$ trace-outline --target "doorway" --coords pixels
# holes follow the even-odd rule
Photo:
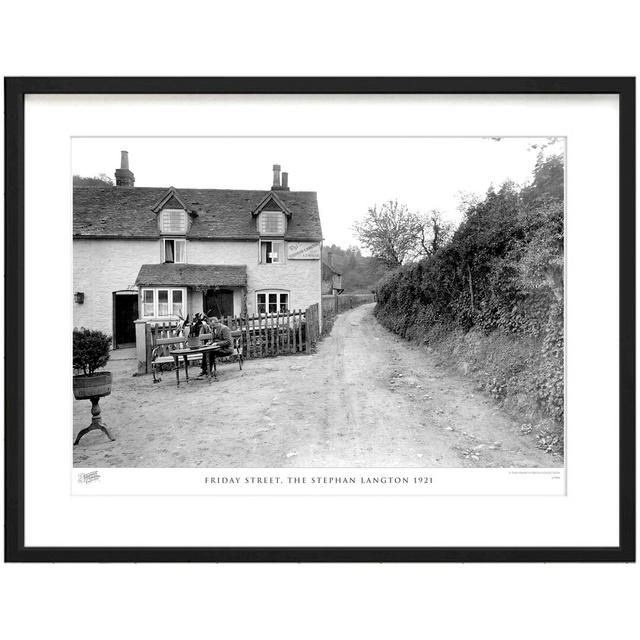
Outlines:
[[[135,332],[135,322],[138,318],[138,296],[137,292],[114,292],[113,297],[114,321],[114,331],[113,348],[121,348],[134,347],[136,339]]]
[[[229,289],[209,289],[204,294],[203,306],[204,312],[208,315],[214,315],[220,318],[234,315],[233,291]]]

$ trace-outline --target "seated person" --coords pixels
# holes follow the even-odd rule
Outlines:
[[[224,357],[233,355],[233,340],[230,329],[226,325],[222,324],[216,316],[209,316],[207,324],[212,334],[212,341],[218,343],[220,348],[215,350],[215,357]],[[213,362],[214,352],[203,353],[202,364],[202,368],[200,376],[207,375],[207,362],[206,358],[209,358],[211,368],[213,368]]]

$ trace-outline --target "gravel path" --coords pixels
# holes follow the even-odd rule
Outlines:
[[[365,305],[338,316],[330,336],[321,343],[316,354],[246,361],[242,372],[234,362],[219,365],[219,381],[210,385],[200,380],[176,388],[173,372],[164,372],[162,382],[154,385],[151,376],[133,377],[135,360],[112,360],[108,367],[114,375],[112,396],[102,399],[103,417],[117,441],[111,442],[99,432],[88,433],[74,449],[74,465],[81,467],[445,467],[560,467],[563,461],[536,448],[534,436],[521,434],[519,425],[500,410],[490,398],[475,390],[473,382],[438,365],[425,350],[410,344],[383,329],[372,316],[373,305]],[[74,402],[74,434],[89,423],[89,402]]]

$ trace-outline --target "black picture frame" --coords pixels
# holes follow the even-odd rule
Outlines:
[[[332,77],[218,77],[26,77],[5,79],[5,561],[10,562],[635,562],[635,170],[635,78],[625,77]],[[614,547],[211,547],[25,547],[24,434],[24,269],[25,247],[24,205],[25,96],[29,94],[615,94],[619,97],[620,281],[620,333],[619,366],[620,381],[619,466],[619,545]]]

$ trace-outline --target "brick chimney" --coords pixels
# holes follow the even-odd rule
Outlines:
[[[277,190],[281,188],[280,179],[280,174],[281,166],[278,164],[274,164],[273,167],[273,181],[272,190]]]
[[[273,164],[273,184],[271,190],[289,191],[288,182],[288,173],[283,171],[282,175],[282,185],[280,179],[280,174],[281,166],[278,164]]]
[[[121,187],[134,187],[135,178],[133,172],[131,172],[129,168],[128,151],[123,150],[121,153],[121,167],[115,170],[116,186]]]

